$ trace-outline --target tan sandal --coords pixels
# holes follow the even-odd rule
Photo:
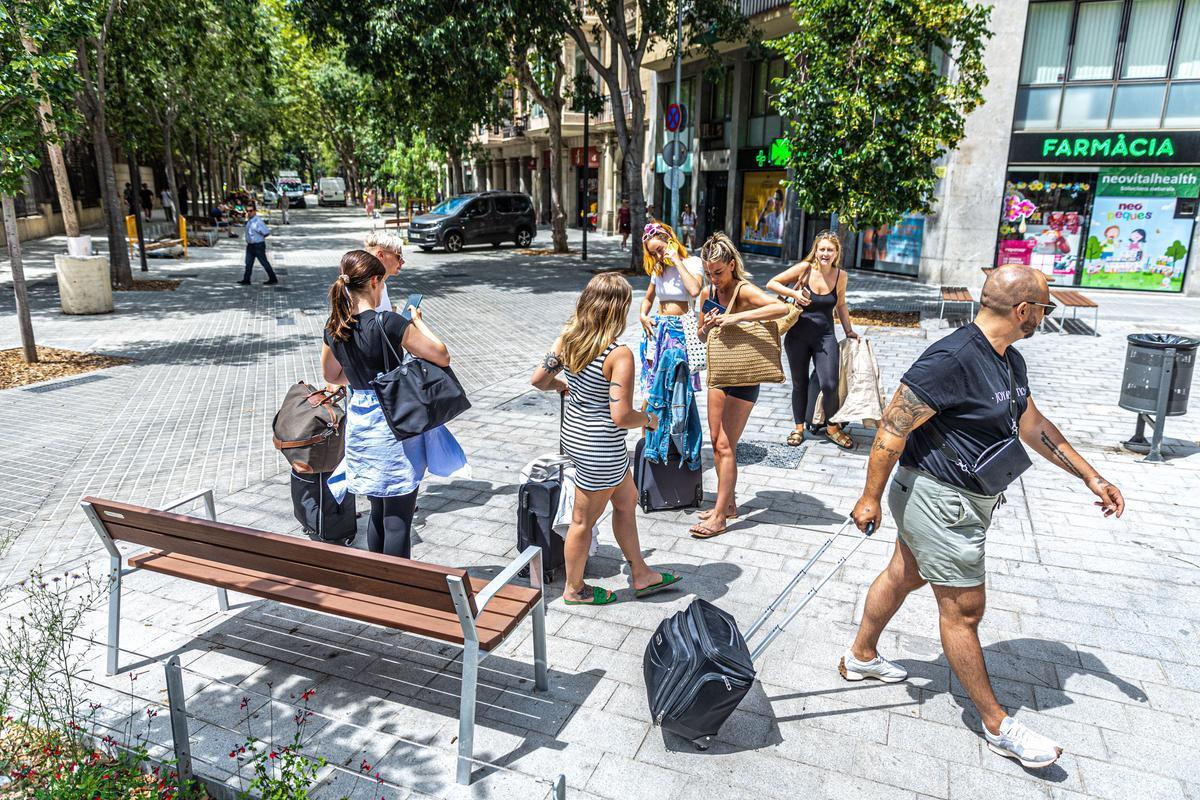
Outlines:
[[[804,431],[799,429],[795,429],[787,435],[786,442],[787,446],[796,447],[802,445],[804,441]]]
[[[853,439],[840,428],[838,428],[831,432],[826,428],[825,435],[827,439],[842,449],[850,451],[856,449],[856,444]]]

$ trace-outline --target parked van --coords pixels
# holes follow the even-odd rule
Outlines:
[[[319,179],[317,188],[318,206],[346,206],[345,183],[344,179],[340,177],[324,177]]]
[[[409,229],[409,241],[427,252],[438,246],[443,246],[449,252],[459,252],[465,244],[489,243],[495,246],[511,241],[520,247],[528,247],[536,234],[537,226],[531,197],[522,193],[503,191],[489,191],[451,197],[425,214],[412,218]]]

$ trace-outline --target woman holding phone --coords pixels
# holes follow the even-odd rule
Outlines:
[[[724,233],[715,233],[703,245],[700,256],[709,285],[702,290],[698,299],[702,309],[701,323],[698,329],[699,338],[706,341],[711,332],[725,325],[754,321],[766,321],[785,317],[788,309],[784,303],[771,297],[748,280],[741,257],[730,239]],[[759,385],[708,389],[707,400],[708,420],[717,478],[717,497],[713,508],[702,512],[699,523],[690,529],[691,536],[700,539],[711,538],[725,532],[729,519],[737,517],[736,494],[737,471],[736,454],[737,445],[759,394]]]
[[[563,597],[567,605],[604,605],[617,601],[616,593],[584,582],[592,529],[608,504],[613,505],[612,522],[614,537],[630,566],[631,587],[640,598],[677,584],[679,576],[653,570],[645,562],[639,545],[636,517],[637,494],[630,472],[625,430],[644,427],[653,430],[658,424],[653,414],[633,409],[634,357],[629,348],[616,342],[625,328],[633,292],[626,278],[611,272],[593,277],[581,294],[574,313],[532,377],[532,385],[544,391],[555,390],[567,396],[561,433],[562,450],[575,465],[576,492],[572,518],[565,543],[566,581]]]
[[[442,367],[450,366],[449,350],[424,322],[419,309],[408,307],[408,318],[395,313],[375,311],[380,305],[388,272],[381,260],[365,250],[351,250],[342,257],[339,275],[328,290],[331,310],[325,329],[321,360],[325,379],[329,384],[348,385],[353,389],[346,414],[346,450],[344,462],[347,491],[369,497],[371,508],[367,542],[370,551],[407,558],[411,557],[411,528],[418,488],[426,470],[426,435],[398,441],[389,427],[369,382],[395,364],[384,337],[401,356],[403,351]]]
[[[854,440],[837,424],[831,421],[839,406],[840,351],[834,328],[835,312],[847,338],[859,338],[853,330],[846,298],[847,274],[840,268],[841,242],[830,230],[818,234],[807,257],[773,278],[767,285],[768,289],[801,307],[802,314],[782,340],[792,379],[792,410],[795,427],[787,436],[787,445],[797,446],[803,443],[806,425],[811,426],[813,421],[807,417],[810,370],[814,364],[822,394],[822,408],[826,422],[825,436],[837,446],[847,450],[855,449]]]

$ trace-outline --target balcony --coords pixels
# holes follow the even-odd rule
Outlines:
[[[609,100],[609,96],[605,95],[604,98],[605,101],[603,109],[599,115],[593,118],[598,121],[612,121],[613,117],[613,105]],[[622,91],[621,95],[624,112],[625,117],[630,117],[632,113],[631,92],[627,89]],[[646,99],[646,92],[642,91],[642,97],[643,107],[645,107]]]
[[[789,6],[790,4],[789,0],[741,0],[741,7],[743,15],[748,18],[764,13]]]

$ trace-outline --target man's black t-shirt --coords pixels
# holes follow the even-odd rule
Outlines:
[[[370,381],[379,374],[399,365],[391,350],[386,350],[377,318],[381,320],[393,348],[398,356],[403,358],[402,342],[404,334],[411,321],[403,316],[393,313],[378,314],[374,311],[366,311],[352,317],[350,338],[346,341],[334,340],[327,329],[324,333],[324,340],[343,369],[350,386],[356,390],[370,389]]]
[[[900,380],[937,414],[911,433],[900,460],[901,466],[919,469],[946,483],[975,493],[985,493],[975,479],[946,458],[935,442],[932,430],[940,432],[951,449],[969,464],[975,464],[985,449],[1011,436],[1008,369],[1004,358],[998,354],[978,326],[971,322],[929,347]],[[1028,405],[1029,386],[1025,360],[1011,345],[1005,352],[1012,367],[1017,396],[1018,419]]]

